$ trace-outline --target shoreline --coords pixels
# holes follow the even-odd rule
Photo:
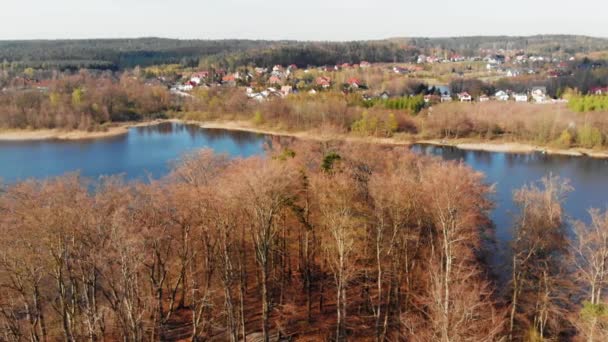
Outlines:
[[[134,122],[114,124],[110,126],[104,131],[90,131],[74,130],[52,129],[40,129],[36,130],[22,129],[14,129],[0,130],[0,142],[38,141],[47,140],[61,140],[70,141],[85,140],[109,138],[125,134],[127,134],[129,129],[133,127],[140,127],[158,124],[163,121],[151,121],[149,122]]]
[[[317,141],[339,141],[382,144],[386,145],[403,146],[410,146],[416,144],[431,145],[449,147],[454,147],[463,150],[521,154],[540,153],[551,155],[556,155],[580,157],[587,157],[601,159],[608,159],[608,150],[599,151],[595,150],[580,148],[561,149],[524,143],[497,141],[482,141],[471,139],[419,139],[411,138],[407,140],[400,140],[393,138],[359,137],[346,134],[326,134],[307,131],[297,132],[293,132],[260,128],[254,127],[248,122],[236,121],[212,121],[206,122],[192,121],[177,119],[171,119],[167,121],[196,125],[202,128],[215,129],[220,129],[249,132],[275,136],[284,136]]]
[[[454,147],[462,150],[479,151],[502,153],[527,154],[532,153],[541,153],[551,155],[555,155],[581,157],[587,157],[601,159],[608,159],[608,151],[601,151],[579,148],[562,149],[516,142],[504,142],[478,141],[467,139],[431,139],[427,140],[419,140],[414,143],[421,144],[450,147]]]
[[[579,148],[562,149],[517,142],[495,141],[481,141],[473,139],[418,139],[411,137],[401,140],[395,137],[389,138],[365,137],[341,133],[329,133],[310,131],[299,131],[295,132],[254,126],[251,122],[243,121],[208,121],[204,122],[178,119],[153,120],[155,121],[121,123],[108,127],[108,131],[68,131],[56,129],[28,130],[10,130],[0,131],[0,142],[7,141],[74,140],[102,139],[127,134],[130,128],[156,125],[165,122],[179,123],[193,125],[206,129],[217,129],[248,132],[273,136],[281,136],[307,140],[324,142],[331,141],[340,141],[358,143],[367,143],[398,146],[410,146],[416,144],[431,145],[457,148],[462,150],[525,154],[534,153],[544,153],[542,154],[608,159],[608,150],[601,151]]]

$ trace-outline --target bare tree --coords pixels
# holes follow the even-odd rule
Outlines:
[[[235,194],[244,198],[243,205],[250,220],[250,226],[255,255],[261,277],[260,281],[262,300],[262,331],[264,341],[269,341],[269,322],[271,307],[271,297],[269,292],[270,260],[271,254],[275,248],[278,235],[280,230],[278,218],[289,203],[293,201],[291,188],[294,184],[295,177],[293,171],[289,168],[287,163],[279,161],[267,161],[259,159],[252,159],[233,172],[240,178],[242,188]]]
[[[583,307],[575,322],[582,336],[589,342],[598,341],[604,341],[608,339],[608,307],[605,301],[605,291],[608,284],[608,212],[602,212],[596,209],[589,210],[591,221],[588,225],[578,221],[574,225],[575,239],[572,244],[572,248],[576,267],[578,282],[586,299],[583,303]]]
[[[559,330],[560,317],[563,313],[563,287],[561,281],[565,279],[559,275],[563,272],[561,260],[566,251],[565,229],[562,206],[566,195],[572,189],[568,182],[553,176],[542,178],[540,185],[532,184],[514,192],[514,200],[521,210],[517,218],[512,251],[511,310],[509,320],[509,340],[517,339],[526,334],[543,338],[551,331],[555,333]]]
[[[336,331],[336,340],[340,341],[346,338],[345,324],[348,304],[346,294],[348,285],[355,272],[353,256],[357,235],[361,233],[362,226],[356,210],[356,194],[354,184],[347,173],[337,173],[339,174],[320,175],[312,181],[319,209],[321,225],[324,235],[322,243],[328,265],[333,274],[336,288],[336,312],[337,316]]]

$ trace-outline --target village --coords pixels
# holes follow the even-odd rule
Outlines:
[[[196,70],[185,72],[170,87],[173,94],[186,97],[191,96],[193,90],[220,87],[241,87],[249,99],[260,102],[275,98],[282,98],[299,93],[315,94],[328,91],[359,94],[365,101],[398,97],[423,96],[425,103],[431,105],[451,101],[468,102],[511,101],[521,103],[552,104],[568,102],[563,96],[563,89],[548,90],[547,85],[562,77],[569,77],[581,62],[573,56],[549,57],[525,53],[521,51],[481,51],[486,57],[477,56],[467,57],[457,54],[441,57],[437,55],[419,55],[410,63],[372,63],[365,61],[332,65],[299,67],[293,64],[287,66],[277,65],[270,67],[241,67],[232,72],[220,69]],[[582,92],[587,94],[600,95],[608,93],[608,86],[594,86]],[[469,80],[477,80],[484,84],[480,87],[453,86]],[[413,92],[398,84],[419,83]]]

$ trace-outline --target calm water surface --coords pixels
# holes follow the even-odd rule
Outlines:
[[[446,160],[462,160],[474,169],[483,172],[488,183],[495,184],[496,193],[492,196],[497,206],[491,215],[496,227],[497,240],[504,242],[510,240],[512,232],[510,228],[513,222],[513,215],[518,212],[512,201],[513,191],[527,184],[538,181],[543,177],[552,174],[569,180],[574,189],[569,195],[565,204],[565,210],[570,219],[588,221],[588,209],[593,207],[603,209],[608,208],[608,160],[583,157],[577,157],[550,155],[540,153],[518,154],[462,150],[452,147],[443,147],[424,145],[417,145],[412,148],[416,153],[439,156]]]
[[[129,133],[115,138],[79,141],[0,142],[0,176],[7,184],[30,178],[44,178],[76,171],[87,177],[96,178],[102,175],[123,174],[126,179],[146,179],[147,175],[157,178],[167,174],[171,162],[177,160],[185,153],[201,148],[211,148],[219,153],[226,153],[234,157],[244,157],[263,154],[265,144],[271,143],[270,139],[254,133],[204,129],[194,126],[170,123],[153,126],[132,128]],[[447,160],[462,160],[474,169],[485,173],[487,182],[496,185],[496,193],[492,196],[497,205],[491,216],[496,226],[498,240],[504,242],[510,240],[512,217],[515,211],[512,201],[513,190],[552,173],[570,180],[575,189],[570,195],[565,205],[566,212],[571,218],[584,220],[588,219],[587,210],[592,207],[604,209],[608,206],[608,160],[580,157],[554,156],[539,154],[514,154],[459,150],[451,147],[416,145],[411,148],[416,153],[439,156]]]
[[[179,159],[183,154],[199,148],[210,148],[219,153],[225,153],[234,157],[245,157],[263,154],[266,138],[262,135],[245,132],[205,129],[194,126],[172,123],[164,123],[157,125],[131,128],[127,134],[105,139],[74,141],[48,140],[44,141],[0,142],[0,177],[6,184],[31,178],[43,178],[60,175],[70,172],[79,171],[82,176],[96,178],[102,175],[123,174],[126,179],[146,179],[149,175],[155,178],[165,175],[169,170],[171,162]]]

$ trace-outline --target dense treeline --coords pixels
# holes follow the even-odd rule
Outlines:
[[[480,49],[519,49],[535,53],[559,54],[564,52],[569,54],[607,50],[608,46],[606,39],[578,36],[554,35],[525,37],[468,37],[446,38],[403,38],[373,41],[342,42],[338,43],[322,42],[231,40],[184,40],[153,38],[121,39],[59,40],[0,41],[0,61],[6,61],[18,68],[28,67],[43,68],[52,67],[70,69],[85,67],[107,69],[120,69],[158,64],[180,63],[185,66],[196,66],[200,60],[204,64],[217,64],[229,67],[253,63],[264,66],[279,64],[287,65],[294,63],[300,66],[332,64],[347,62],[356,63],[365,60],[372,62],[408,62],[415,53],[433,53],[440,50],[451,51],[471,56],[478,55]]]
[[[240,66],[247,65],[267,66],[296,64],[299,68],[311,65],[333,65],[345,63],[358,63],[362,61],[375,62],[411,62],[419,51],[386,41],[362,41],[360,42],[345,42],[339,43],[319,42],[312,43],[304,42],[270,49],[265,48],[225,55],[219,55],[201,59],[200,65],[204,67],[213,66],[227,68],[233,70]]]
[[[491,287],[477,258],[482,250],[482,230],[487,225],[488,191],[480,176],[461,164],[452,164],[393,151],[307,147],[277,152],[274,158],[231,161],[205,150],[184,159],[166,180],[145,184],[122,184],[114,180],[104,180],[93,194],[78,176],[40,182],[27,182],[10,187],[0,196],[2,257],[0,264],[0,332],[5,340],[91,340],[124,338],[128,340],[214,339],[235,341],[257,332],[267,336],[305,335],[313,338],[345,340],[348,336],[381,339],[412,338],[416,340],[491,340],[504,330],[504,312],[493,305]]]
[[[587,53],[595,51],[599,51],[608,49],[608,39],[583,36],[569,35],[537,35],[533,36],[482,36],[460,37],[432,38],[398,38],[394,41],[404,42],[430,53],[439,49],[446,50],[470,56],[474,56],[478,54],[480,49],[494,50],[498,49],[511,50],[522,50],[530,53],[551,54],[559,55],[561,53],[573,54],[579,52],[583,52]]]
[[[77,75],[60,77],[49,82],[39,89],[19,90],[7,91],[0,93],[0,128],[29,128],[33,129],[50,128],[89,130],[97,129],[105,123],[156,118],[163,117],[165,112],[171,108],[172,102],[169,92],[165,87],[145,84],[129,74],[125,73],[118,79],[109,74],[98,77],[83,72]]]
[[[111,63],[112,67],[118,69],[159,64],[181,63],[185,65],[195,66],[201,56],[246,50],[262,46],[270,46],[280,42],[240,40],[185,40],[154,38],[140,38],[136,39],[98,39],[76,40],[41,40],[19,41],[0,41],[0,60],[34,67],[42,64],[62,66],[66,68],[72,68],[86,61],[102,61],[106,63]]]
[[[591,210],[592,224],[576,223],[573,237],[569,239],[561,206],[570,187],[566,181],[551,177],[516,191],[514,198],[519,207],[512,250],[511,282],[499,288],[486,278],[487,268],[482,260],[492,231],[487,218],[490,189],[481,176],[462,164],[421,157],[399,150],[365,146],[298,145],[269,152],[269,157],[234,161],[205,150],[184,158],[167,178],[147,184],[124,184],[116,179],[103,179],[92,192],[91,185],[75,175],[39,182],[31,181],[4,188],[0,196],[0,335],[5,341],[84,340],[231,340],[285,337],[321,340],[505,341],[571,340],[603,341],[607,335],[605,294],[608,274],[602,265],[608,260],[608,214]]]

